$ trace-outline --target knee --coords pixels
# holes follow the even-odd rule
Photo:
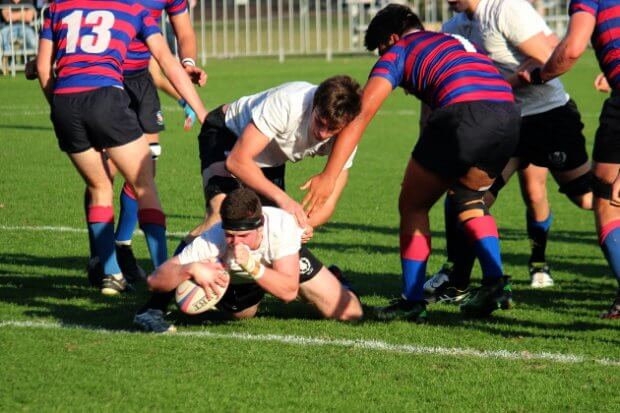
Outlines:
[[[569,196],[569,199],[576,205],[580,208],[586,210],[592,210],[593,208],[593,196],[592,192],[589,192],[589,193],[581,195],[573,196]]]
[[[357,297],[352,293],[348,292],[350,296],[350,300],[347,306],[344,310],[334,318],[338,321],[356,321],[360,320],[363,316],[363,309],[361,303]]]
[[[245,309],[241,311],[237,312],[231,313],[231,315],[234,319],[239,320],[247,319],[252,318],[256,315],[258,309],[257,305]]]
[[[458,217],[459,221],[463,222],[476,217],[487,215],[490,214],[484,200],[485,191],[481,191],[473,190],[459,183],[452,187],[448,195],[449,200],[452,204],[455,212]]]

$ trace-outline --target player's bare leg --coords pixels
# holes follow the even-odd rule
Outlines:
[[[253,318],[257,314],[259,306],[259,304],[256,304],[243,310],[238,312],[230,313],[233,318],[238,320],[245,319]]]
[[[361,303],[356,295],[351,291],[343,286],[339,280],[324,265],[316,275],[309,280],[300,284],[300,295],[307,301],[315,306],[325,318],[335,319],[341,321],[350,321],[360,319],[363,315]]]

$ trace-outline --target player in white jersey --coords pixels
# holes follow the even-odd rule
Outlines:
[[[361,110],[360,85],[349,76],[333,76],[317,86],[306,82],[290,82],[240,99],[212,110],[209,114],[199,136],[199,149],[207,213],[204,223],[192,231],[186,242],[210,227],[215,222],[219,221],[219,207],[227,192],[242,185],[253,189],[260,195],[264,205],[272,205],[283,209],[295,216],[299,224],[306,229],[305,240],[311,237],[314,228],[328,221],[348,180],[348,170],[344,170],[339,177],[336,187],[325,207],[312,216],[307,217],[299,203],[286,194],[284,180],[286,163],[299,161],[307,157],[324,156],[330,154],[336,136]],[[347,169],[352,165],[353,154],[347,164]]]
[[[344,321],[362,318],[362,306],[357,296],[341,284],[337,277],[324,267],[317,268],[309,275],[300,277],[300,265],[305,265],[300,258],[301,238],[303,232],[292,215],[280,209],[272,207],[263,207],[256,193],[246,188],[239,188],[232,191],[221,204],[221,222],[214,225],[188,245],[176,256],[163,263],[147,280],[151,290],[163,293],[172,291],[185,280],[192,279],[204,288],[216,290],[215,285],[224,287],[228,281],[220,270],[225,268],[230,277],[230,284],[221,300],[217,305],[217,309],[228,313],[237,319],[253,317],[266,292],[285,302],[290,302],[299,296],[314,306],[324,317]],[[135,321],[144,331],[169,332],[175,328],[163,320],[161,309],[149,309],[137,315]]]
[[[463,36],[485,50],[504,76],[511,82],[516,100],[521,106],[522,121],[520,143],[515,156],[487,194],[487,201],[490,206],[500,190],[516,169],[520,169],[522,193],[527,209],[527,228],[532,248],[529,265],[532,287],[541,288],[553,285],[549,267],[546,262],[545,253],[547,238],[552,216],[547,198],[546,185],[547,170],[551,171],[562,192],[581,208],[591,209],[592,202],[590,166],[582,132],[583,126],[577,108],[557,78],[541,87],[521,84],[517,73],[523,66],[546,62],[559,40],[527,0],[447,0],[453,10],[460,12],[442,26],[442,31]],[[474,254],[461,248],[458,241],[459,231],[451,214],[450,206],[446,205],[446,221],[449,262],[425,285],[427,293],[433,298],[458,296],[468,285]]]

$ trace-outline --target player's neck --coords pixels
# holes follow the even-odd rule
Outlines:
[[[399,37],[402,38],[412,33],[414,33],[419,31],[421,30],[413,28],[411,29],[407,30]]]
[[[480,0],[471,0],[468,7],[465,10],[465,12],[469,19],[472,19],[475,12],[480,2]]]

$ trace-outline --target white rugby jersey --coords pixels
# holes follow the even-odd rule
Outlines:
[[[270,144],[254,159],[260,167],[271,167],[281,165],[288,161],[296,162],[308,157],[330,155],[334,141],[332,137],[324,141],[320,141],[309,135],[308,130],[312,116],[312,102],[318,86],[305,82],[298,81],[284,84],[253,95],[242,97],[229,105],[225,115],[226,127],[239,137],[247,125],[252,121],[261,132],[270,139]],[[345,165],[345,169],[351,167],[355,154],[355,150]]]
[[[273,261],[297,253],[301,247],[301,237],[304,231],[298,226],[294,216],[281,209],[272,207],[263,207],[264,224],[263,229],[263,236],[259,248],[250,252],[253,258],[268,267],[272,266]],[[234,261],[232,251],[228,251],[225,239],[225,235],[221,223],[217,223],[198,237],[190,244],[186,246],[178,256],[182,265],[199,261],[219,260],[229,272],[232,284],[249,283],[254,282],[252,277],[240,268]]]
[[[525,0],[480,0],[471,21],[465,13],[459,13],[442,25],[442,31],[447,33],[458,34],[467,38],[486,51],[503,75],[507,77],[515,73],[518,67],[529,59],[518,50],[517,46],[540,32],[550,36],[552,31],[531,4]],[[522,117],[545,112],[564,105],[568,102],[569,98],[560,80],[556,78],[543,85],[530,85],[518,87],[513,89],[516,100],[521,106]]]

